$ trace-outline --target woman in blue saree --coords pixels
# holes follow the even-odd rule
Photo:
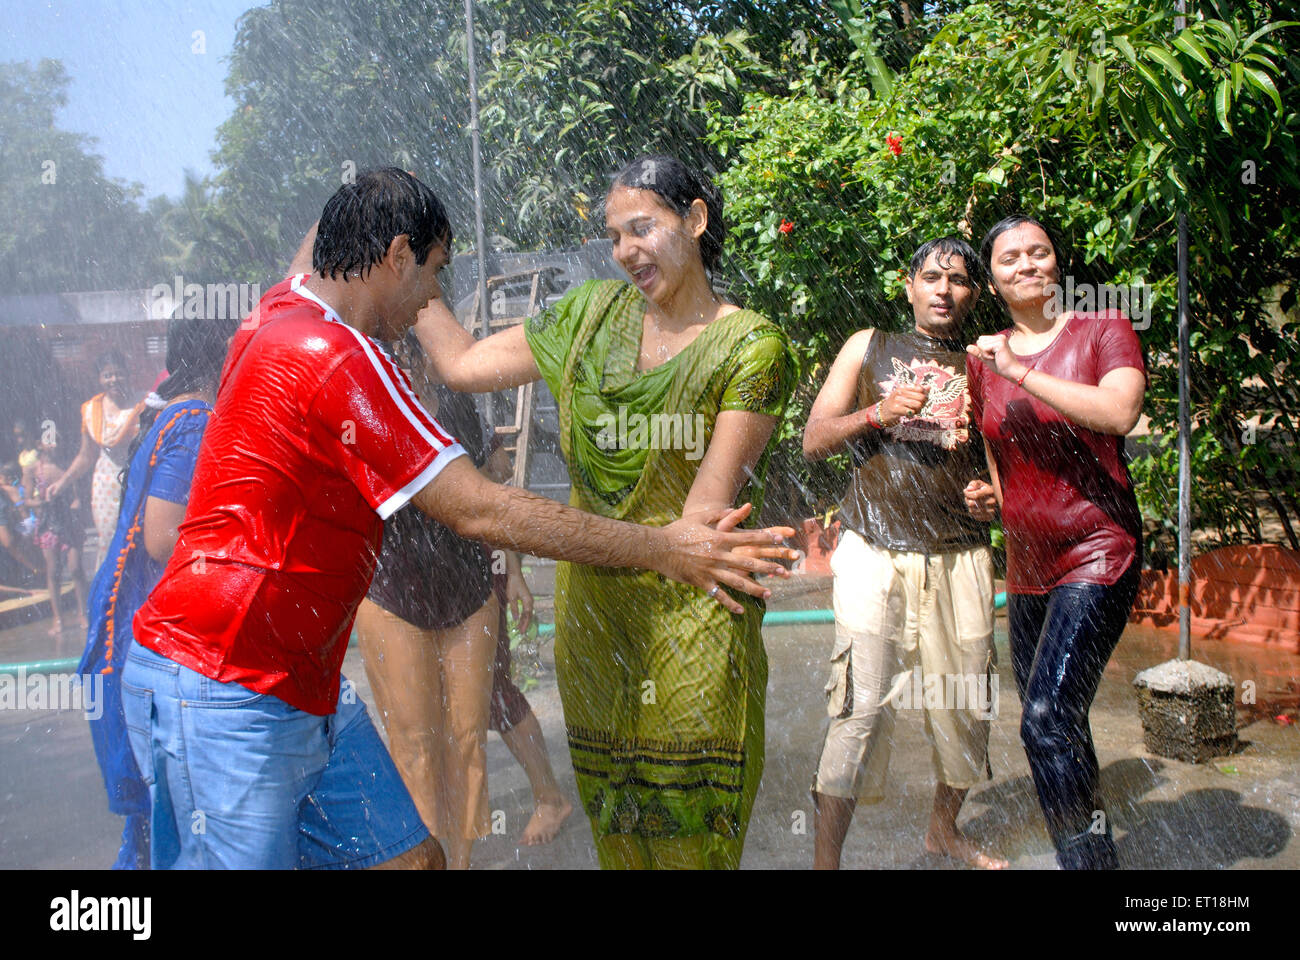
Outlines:
[[[167,341],[167,379],[159,385],[141,419],[141,431],[129,456],[118,522],[103,564],[99,568],[89,593],[87,645],[77,671],[82,677],[93,745],[107,790],[110,811],[127,817],[115,869],[141,869],[149,867],[149,795],[131,751],[121,707],[120,673],[132,640],[132,619],[157,582],[177,539],[177,526],[183,518],[199,447],[212,407],[234,322],[177,318],[169,323]]]

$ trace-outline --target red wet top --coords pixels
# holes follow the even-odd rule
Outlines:
[[[134,637],[146,647],[211,678],[275,696],[309,713],[324,715],[335,711],[341,668],[357,606],[369,587],[385,520],[465,450],[422,408],[407,378],[376,342],[340,320],[334,310],[301,285],[303,274],[271,287],[232,340],[211,422],[198,457],[186,517],[162,578],[134,620]]]
[[[1115,584],[1138,555],[1142,523],[1127,468],[1123,438],[1083,428],[972,357],[966,365],[974,418],[994,454],[1003,496],[1002,518],[1006,535],[1008,592],[1040,594],[1064,583]],[[1129,321],[1118,311],[1074,314],[1047,349],[1018,358],[1031,368],[1064,379],[1096,386],[1108,371],[1127,366],[1145,370],[1140,344]]]

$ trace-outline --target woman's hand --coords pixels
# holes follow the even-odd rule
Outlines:
[[[969,355],[978,359],[1000,376],[1009,380],[1018,381],[1025,375],[1029,368],[1018,359],[1009,347],[1008,338],[1002,334],[980,336],[974,345],[970,345],[965,349]]]
[[[511,569],[507,575],[506,592],[506,604],[519,632],[524,633],[528,630],[534,607],[534,600],[521,571]]]
[[[744,547],[783,551],[775,555],[791,559],[798,557],[795,550],[779,547],[782,540],[795,534],[793,528],[781,527],[738,531],[733,529],[752,513],[752,503],[733,510],[722,509],[693,514],[660,529],[666,547],[654,569],[672,579],[701,588],[732,613],[743,614],[744,608],[720,587],[727,586],[760,598],[770,597],[770,592],[751,578],[754,573],[788,577],[790,572],[779,564],[739,552]]]

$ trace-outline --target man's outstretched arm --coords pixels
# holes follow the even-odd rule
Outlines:
[[[492,483],[475,470],[467,458],[457,458],[411,499],[416,507],[464,537],[480,540],[524,553],[590,565],[649,569],[675,580],[709,591],[721,584],[763,598],[771,593],[749,576],[754,572],[787,577],[788,571],[778,563],[734,552],[736,547],[755,546],[761,557],[795,559],[795,551],[780,545],[783,538],[795,535],[793,529],[781,527],[756,530],[731,530],[753,509],[748,505],[737,510],[719,511],[703,519],[717,523],[716,529],[699,522],[681,520],[662,528],[622,522],[586,513],[532,493]],[[712,595],[735,614],[744,609],[722,589]]]

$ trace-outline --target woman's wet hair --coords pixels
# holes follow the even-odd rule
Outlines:
[[[115,348],[110,348],[97,356],[94,368],[97,376],[110,366],[115,366],[124,374],[127,370],[127,360],[121,351]]]
[[[990,285],[994,284],[991,266],[992,251],[996,240],[1003,233],[1024,225],[1030,225],[1039,228],[1046,235],[1055,257],[1057,269],[1057,283],[1067,270],[1067,263],[1061,246],[1052,230],[1040,221],[1022,214],[1016,214],[1007,217],[997,223],[986,232],[980,247],[980,262]],[[993,293],[1000,303],[1002,298],[994,286]]]
[[[120,479],[125,484],[126,473],[142,441],[166,403],[181,395],[216,387],[225,361],[229,342],[240,322],[233,318],[225,320],[175,317],[168,322],[166,365],[168,376],[153,390],[158,400],[147,402],[139,420],[139,430],[130,447]]]
[[[436,243],[450,247],[453,235],[446,209],[430,188],[412,175],[395,166],[359,172],[354,182],[343,184],[327,202],[321,216],[313,249],[313,271],[332,280],[341,271],[345,280],[350,272],[359,271],[361,275],[383,260],[393,239],[399,235],[406,234],[417,264],[423,265]]]
[[[216,385],[226,358],[228,343],[238,327],[238,321],[234,319],[173,318],[168,325],[166,367],[169,376],[153,391],[163,400],[168,401],[182,394],[201,390]]]
[[[675,158],[664,155],[644,155],[632,161],[614,175],[610,183],[610,190],[619,186],[650,191],[656,194],[667,207],[683,218],[688,214],[694,200],[699,199],[705,203],[709,215],[705,233],[699,238],[701,261],[711,275],[716,269],[721,257],[726,234],[726,226],[723,216],[724,203],[721,191],[706,174],[688,166]]]

